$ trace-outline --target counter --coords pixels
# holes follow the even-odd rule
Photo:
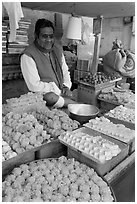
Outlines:
[[[103,177],[108,181],[108,183],[111,185],[116,197],[118,203],[119,202],[135,202],[135,152],[132,153],[132,154],[123,161],[110,172]]]
[[[104,176],[104,177],[108,183],[109,184],[110,184],[115,194],[115,195],[117,202],[134,202],[135,200],[135,152],[132,153],[132,154],[125,159],[112,170]],[[49,154],[51,159],[53,156],[53,158],[63,156],[67,156],[67,152],[68,152],[67,148],[58,141],[54,141],[48,144],[49,147],[47,152],[47,144],[43,145],[36,153],[35,151],[35,159],[40,159],[49,158]],[[55,148],[55,144],[56,144],[58,148]],[[60,151],[59,152],[59,153],[56,152]],[[4,171],[6,170],[4,169],[3,169]]]

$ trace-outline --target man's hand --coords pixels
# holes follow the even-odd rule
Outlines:
[[[63,87],[61,95],[67,97],[71,98],[72,96],[72,92],[70,91],[68,87],[64,86]]]

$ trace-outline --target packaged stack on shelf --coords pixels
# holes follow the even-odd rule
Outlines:
[[[4,21],[2,21],[2,53],[6,53],[7,37],[8,29],[8,24]]]
[[[11,54],[16,54],[20,53],[24,50],[27,45],[28,47],[28,32],[27,32],[31,23],[29,20],[26,20],[22,19],[21,21],[20,19],[19,25],[19,29],[17,29],[16,34],[16,41],[14,42],[9,42],[8,45],[8,53]],[[10,30],[9,31],[10,33]]]
[[[15,79],[22,78],[22,72],[21,74],[20,64],[19,60],[21,52],[25,49],[26,46],[28,46],[28,30],[31,23],[29,20],[24,19],[20,20],[19,25],[19,29],[17,29],[15,42],[9,42],[9,35],[10,31],[9,26],[9,19],[3,21],[2,28],[2,51],[3,55],[2,62],[2,80],[5,81]],[[5,39],[7,40],[5,46]],[[7,39],[6,37],[7,35]]]
[[[81,77],[83,77],[83,75],[89,73],[89,71],[90,61],[86,60],[77,60],[77,67],[75,71],[74,72],[74,79],[75,83],[78,83],[79,82]]]

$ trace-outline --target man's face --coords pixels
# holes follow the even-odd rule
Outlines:
[[[40,30],[39,37],[37,39],[38,44],[47,51],[51,49],[54,43],[54,33],[52,27],[44,27],[46,28],[41,28]]]

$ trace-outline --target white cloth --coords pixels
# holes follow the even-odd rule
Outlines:
[[[24,17],[20,2],[3,2],[3,4],[7,11],[9,17],[10,25],[10,31],[9,42],[12,42],[16,40],[16,29],[20,28],[19,27],[18,23],[20,19]]]
[[[62,94],[61,93],[61,91],[55,83],[56,82],[52,82],[46,83],[48,82],[42,82],[38,73],[35,61],[30,57],[25,54],[24,53],[21,57],[21,67],[22,73],[29,90],[33,92],[40,92],[44,93],[53,92],[58,95]],[[68,70],[68,67],[65,61],[65,58],[63,54],[62,57],[62,64],[63,76],[64,82],[63,84],[69,88],[71,88],[72,82],[71,84],[70,74]]]
[[[61,97],[60,95],[58,100],[54,105],[55,108],[62,108],[64,105],[65,101],[63,97]]]

